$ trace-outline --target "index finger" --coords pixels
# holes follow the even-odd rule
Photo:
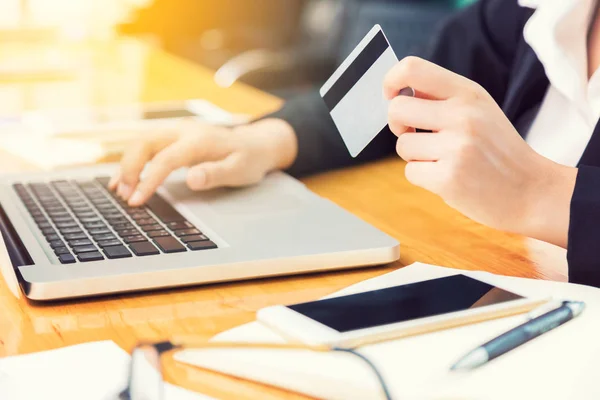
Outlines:
[[[472,93],[478,86],[476,83],[462,76],[423,59],[416,57],[406,57],[393,67],[387,74],[384,80],[384,95],[389,99],[396,97],[401,89],[409,87],[424,95],[418,97],[427,97],[440,100],[445,100],[453,97],[460,96],[466,93]]]
[[[141,179],[135,188],[135,190],[128,203],[131,207],[136,207],[146,202],[167,177],[174,171],[182,167],[191,165],[193,154],[190,154],[190,144],[184,140],[179,140],[159,152],[151,161]]]

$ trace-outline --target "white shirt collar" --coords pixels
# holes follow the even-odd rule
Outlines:
[[[543,0],[519,0],[518,2],[520,6],[524,7],[533,8],[537,8],[540,4],[541,3],[545,1]],[[545,0],[548,2],[554,0]]]
[[[571,101],[576,102],[587,101],[588,92],[587,65],[587,38],[590,21],[593,16],[596,0],[518,0],[521,6],[537,9],[524,27],[524,36],[526,41],[533,49],[543,65],[550,82],[562,94]]]
[[[523,7],[536,8],[537,8],[541,0],[519,0],[519,5]]]

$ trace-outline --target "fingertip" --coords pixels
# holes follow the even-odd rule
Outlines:
[[[384,98],[389,101],[391,101],[395,96],[392,88],[388,88],[388,86],[384,81],[383,94]]]
[[[146,201],[146,197],[141,191],[137,190],[131,195],[131,196],[128,201],[128,205],[132,207],[137,207],[142,205]]]
[[[205,187],[207,182],[207,175],[206,171],[202,168],[193,168],[188,171],[186,182],[189,188],[193,190],[199,190]]]
[[[125,183],[122,182],[118,184],[117,195],[121,197],[124,200],[128,200],[132,195],[133,191],[133,187]]]
[[[120,172],[118,172],[114,174],[109,181],[108,185],[108,189],[112,191],[113,191],[116,189],[120,179]]]

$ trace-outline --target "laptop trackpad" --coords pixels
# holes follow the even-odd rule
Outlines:
[[[197,205],[207,206],[214,212],[221,215],[242,214],[270,214],[285,211],[289,211],[303,207],[310,197],[305,195],[310,192],[299,182],[283,173],[275,173],[270,175],[259,184],[242,188],[226,188],[213,190],[205,192],[196,192],[189,190],[183,181],[170,180],[164,185],[170,195],[180,204],[193,209]]]

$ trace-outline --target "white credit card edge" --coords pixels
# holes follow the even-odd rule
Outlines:
[[[352,63],[361,53],[365,48],[377,34],[378,32],[382,31],[381,25],[377,24],[371,29],[363,39],[350,54],[342,63],[338,68],[324,84],[321,88],[319,92],[322,98],[340,78]],[[388,41],[388,47],[389,43],[386,36],[386,41]]]

